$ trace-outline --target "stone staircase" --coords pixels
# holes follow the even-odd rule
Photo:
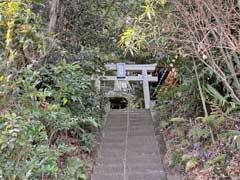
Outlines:
[[[100,147],[98,151],[98,155],[91,179],[92,180],[166,180],[166,175],[164,171],[160,156],[159,148],[157,140],[154,134],[154,128],[150,111],[144,110],[129,110],[131,111],[123,110],[114,110],[109,113],[107,118],[107,122],[104,129],[102,134]]]

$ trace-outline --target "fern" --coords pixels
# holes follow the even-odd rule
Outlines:
[[[223,164],[226,158],[226,155],[224,154],[220,154],[222,155],[219,155],[208,160],[204,165],[205,168],[208,168],[217,163]]]
[[[172,122],[180,123],[189,122],[189,120],[182,118],[176,117],[178,118],[173,118],[169,121]]]
[[[189,134],[188,133],[189,138],[194,139],[192,140],[197,141],[201,139],[202,138],[204,138],[205,139],[210,137],[210,129],[208,128],[200,128],[194,127],[190,129]]]
[[[227,144],[235,148],[238,148],[239,150],[240,146],[240,131],[234,130],[229,130],[225,132],[225,135],[227,139]]]
[[[210,102],[211,114],[205,117],[197,117],[196,120],[200,120],[205,123],[209,126],[214,127],[218,127],[224,122],[225,118],[225,114],[219,106],[219,105],[213,102]]]
[[[217,103],[221,106],[224,106],[225,104],[229,104],[229,101],[226,99],[229,98],[229,94],[225,95],[227,96],[222,96],[215,88],[208,84],[207,84],[205,88],[205,91],[214,98]]]

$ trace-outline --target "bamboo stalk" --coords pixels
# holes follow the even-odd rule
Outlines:
[[[195,74],[196,76],[198,87],[200,94],[201,99],[204,111],[205,118],[206,117],[208,117],[208,113],[206,105],[205,96],[204,98],[203,92],[200,81],[199,75],[197,69],[196,62],[193,60]],[[210,132],[212,143],[215,143],[215,141],[212,129],[209,125]]]

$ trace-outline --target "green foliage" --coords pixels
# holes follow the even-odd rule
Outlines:
[[[183,154],[182,152],[177,151],[175,152],[174,153],[171,160],[171,164],[169,164],[173,167],[174,167],[180,163],[181,163]]]
[[[167,121],[161,120],[159,124],[160,127],[162,128],[166,128],[170,123]]]
[[[164,32],[165,24],[163,24],[163,19],[168,18],[169,18],[164,12],[163,14],[163,10],[168,9],[166,4],[168,4],[166,0],[147,0],[144,2],[139,2],[140,10],[135,12],[134,18],[131,18],[132,22],[127,24],[123,32],[119,41],[119,46],[123,47],[125,51],[125,56],[129,51],[131,55],[133,55],[140,54],[142,50],[152,46],[166,45],[166,41],[160,35],[163,29]],[[160,16],[159,10],[162,10]]]
[[[71,157],[67,159],[64,165],[65,166],[64,171],[59,177],[59,179],[64,180],[66,179],[71,180],[86,180],[87,178],[85,174],[84,162],[83,162],[77,157]]]
[[[211,95],[220,106],[224,106],[225,104],[229,103],[227,99],[231,96],[228,94],[224,96],[221,95],[215,88],[208,84],[207,83],[205,90],[205,91]]]
[[[93,147],[93,142],[92,142],[94,138],[94,136],[90,133],[85,133],[81,135],[80,138],[80,142],[81,146],[83,146],[85,150],[90,151]]]
[[[7,108],[6,112],[0,114],[0,145],[1,161],[0,166],[3,171],[1,176],[5,178],[36,179],[42,176],[53,177],[57,175],[58,169],[57,160],[61,154],[65,152],[67,148],[58,143],[58,135],[64,132],[72,130],[80,136],[87,137],[83,133],[98,127],[98,123],[97,119],[98,109],[96,95],[91,82],[90,77],[80,65],[79,62],[68,63],[62,59],[58,64],[52,65],[46,65],[37,70],[33,70],[30,66],[23,68],[14,75],[14,79],[9,81],[3,76],[2,81],[4,85],[1,91],[1,108]],[[85,140],[85,145],[90,147],[92,142],[90,138]],[[57,144],[51,147],[50,144]]]
[[[17,1],[6,1],[0,3],[0,31],[1,29],[0,38],[0,63],[4,63],[8,68],[10,67],[21,68],[27,64],[36,63],[37,60],[42,58],[46,55],[48,51],[47,47],[48,43],[48,36],[45,34],[40,34],[39,32],[42,28],[41,17],[34,13],[31,8],[33,3],[31,0],[19,0]]]
[[[1,1],[0,6],[0,111],[0,179],[53,179],[57,177],[61,171],[58,163],[59,157],[70,150],[69,146],[65,145],[62,140],[62,136],[71,136],[71,138],[78,138],[84,146],[90,149],[92,144],[93,137],[90,133],[99,127],[99,100],[98,95],[93,87],[93,83],[91,77],[95,74],[100,74],[103,70],[99,56],[99,51],[97,51],[98,55],[93,57],[88,55],[94,53],[83,53],[82,50],[80,55],[75,55],[68,52],[61,47],[53,50],[58,51],[51,54],[55,41],[45,30],[40,12],[36,7],[42,6],[47,0],[18,0],[16,1]],[[63,179],[86,179],[83,162],[71,159],[66,164]],[[63,55],[67,60],[63,60]]]
[[[125,56],[129,51],[133,57],[137,52],[138,54],[139,49],[144,48],[142,47],[147,46],[148,43],[147,42],[145,39],[146,38],[144,32],[137,26],[127,28],[121,35],[121,38],[119,42],[120,47],[121,46],[125,46]],[[149,13],[148,12],[150,18],[151,17]]]
[[[206,139],[210,137],[210,132],[209,128],[202,128],[196,127],[192,127],[189,131],[188,135],[190,139],[191,138],[194,142],[201,141],[199,140],[203,138]]]
[[[214,165],[214,164],[218,163],[222,165],[225,161],[226,155],[224,154],[220,154],[222,155],[219,155],[210,159],[206,162],[204,166],[205,168],[209,168],[209,167]]]
[[[227,144],[233,147],[233,148],[240,149],[240,132],[236,130],[229,130],[225,132],[224,136],[225,136],[227,140],[226,139]]]
[[[186,165],[185,170],[188,171],[197,166],[199,162],[197,158],[193,158],[191,159],[188,161],[187,161]]]
[[[178,118],[173,118],[169,120],[170,122],[181,123],[188,122],[188,120],[185,120],[187,119],[176,117]]]
[[[3,178],[8,179],[20,178],[21,179],[34,179],[38,177],[42,174],[46,175],[51,176],[55,175],[58,169],[56,161],[62,150],[62,149],[66,147],[59,146],[59,148],[50,148],[47,142],[47,134],[44,126],[40,121],[35,119],[31,119],[32,117],[21,116],[14,113],[10,114],[5,114],[0,116],[0,125],[1,129],[0,138],[0,152],[1,154],[0,159],[1,161],[0,166],[2,170],[2,174],[0,174]]]
[[[177,127],[171,130],[171,133],[175,135],[177,137],[181,139],[185,138],[184,137],[184,128],[182,126],[178,126],[180,127]]]

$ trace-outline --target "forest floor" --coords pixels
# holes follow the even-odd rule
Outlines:
[[[60,170],[61,171],[62,171],[66,168],[65,165],[66,161],[70,158],[74,158],[81,159],[83,167],[79,167],[82,168],[78,171],[84,171],[84,173],[86,176],[87,177],[82,179],[86,179],[90,180],[90,177],[93,170],[93,166],[94,166],[97,154],[98,140],[98,136],[95,136],[92,141],[92,147],[88,149],[88,148],[85,147],[80,145],[79,140],[79,139],[74,138],[67,136],[69,137],[61,137],[60,139],[64,142],[70,147],[71,151],[66,153],[59,157],[58,162],[58,166]]]
[[[183,118],[172,118],[172,112],[170,107],[167,111],[166,105],[161,107],[159,111],[159,116],[158,118],[159,122],[157,130],[162,133],[166,144],[166,152],[164,158],[164,163],[168,170],[170,174],[175,174],[179,176],[183,180],[240,180],[240,150],[238,144],[234,143],[234,139],[230,139],[226,140],[226,138],[220,128],[218,136],[219,136],[213,144],[208,132],[198,130],[204,128],[203,124],[197,123],[191,128],[190,122]],[[233,128],[237,123],[228,124],[222,125],[222,129]]]

